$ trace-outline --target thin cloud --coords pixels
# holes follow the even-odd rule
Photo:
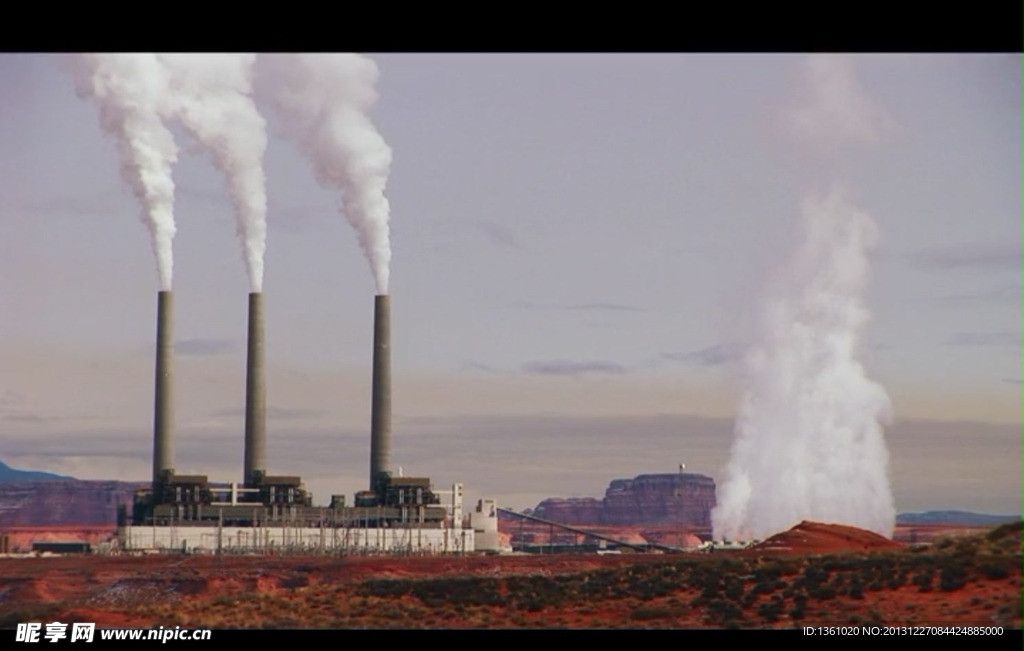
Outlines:
[[[21,197],[11,198],[6,198],[0,204],[9,206],[18,212],[56,217],[75,217],[83,215],[108,215],[119,210],[119,200],[116,194],[102,190],[72,194],[48,194],[47,196],[27,199]]]
[[[629,305],[613,303],[587,303],[585,304],[579,304],[562,306],[561,309],[573,311],[601,311],[624,312],[646,312],[646,309]]]
[[[0,407],[14,406],[23,402],[25,396],[13,390],[9,389],[0,394]]]
[[[662,358],[674,361],[706,367],[716,367],[731,364],[741,360],[748,348],[746,344],[735,342],[726,342],[693,351],[680,353],[663,353]]]
[[[303,420],[316,418],[322,416],[325,412],[321,410],[298,408],[268,407],[266,411],[267,418],[271,420]],[[216,418],[227,417],[231,418],[244,417],[244,409],[237,408],[233,409],[218,410],[210,415]]]
[[[474,221],[476,227],[490,243],[503,247],[517,249],[521,248],[520,241],[514,232],[506,226],[498,222],[490,221]]]
[[[477,362],[472,361],[463,364],[463,370],[479,371],[492,374],[507,374],[507,371]]]
[[[517,302],[514,307],[535,311],[555,310],[564,311],[584,311],[607,312],[631,312],[638,313],[647,312],[648,310],[644,308],[626,304],[607,302],[596,302],[576,304],[549,304],[545,305],[528,302]]]
[[[980,303],[1012,303],[1021,304],[1023,288],[1019,285],[1007,285],[971,293],[949,294],[932,297],[930,300],[937,303],[942,303],[957,306]]]
[[[227,339],[209,339],[197,338],[178,341],[175,345],[175,352],[181,355],[202,356],[213,356],[228,353],[234,351],[236,346],[234,341]]]
[[[19,414],[9,414],[4,416],[4,420],[11,422],[32,423],[37,424],[62,420],[61,418],[49,416],[43,416],[36,414],[29,414],[21,413]]]
[[[601,375],[619,375],[627,373],[628,369],[624,366],[619,364],[605,361],[587,361],[583,362],[564,360],[547,360],[530,362],[522,365],[521,370],[530,374],[552,376],[575,376],[596,374]]]
[[[957,346],[1021,346],[1021,333],[1006,331],[1004,332],[964,332],[956,333],[945,341],[946,345]]]
[[[954,247],[935,248],[921,251],[911,254],[911,261],[920,268],[946,270],[970,268],[988,270],[1002,270],[1020,272],[1022,265],[1022,249],[1020,243],[1010,242],[963,245]]]

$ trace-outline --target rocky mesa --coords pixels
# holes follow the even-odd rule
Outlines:
[[[70,525],[103,525],[116,526],[118,505],[132,503],[134,491],[149,484],[137,482],[64,480],[60,481],[39,481],[0,483],[0,527],[12,527]]]
[[[643,474],[630,479],[613,479],[607,488],[603,500],[591,497],[575,498],[549,498],[539,504],[532,514],[544,519],[563,523],[605,525],[685,525],[698,528],[711,527],[711,512],[716,503],[714,479],[708,476],[694,473],[667,473],[663,474]]]

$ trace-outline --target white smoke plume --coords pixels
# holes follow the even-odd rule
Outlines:
[[[747,381],[739,408],[733,446],[712,518],[715,537],[733,539],[763,538],[807,519],[856,526],[891,537],[895,523],[895,509],[888,477],[888,455],[882,426],[891,420],[891,401],[882,386],[868,378],[856,355],[859,337],[870,315],[862,299],[869,273],[868,251],[877,243],[879,231],[871,216],[852,205],[839,183],[822,197],[811,195],[802,204],[802,244],[781,275],[779,285],[765,304],[760,340],[746,359]],[[806,127],[798,135],[827,134],[829,145],[873,143],[879,132],[867,125],[887,123],[855,82],[848,62],[829,57],[812,59],[806,69],[815,103],[795,114]],[[844,105],[843,94],[863,100]]]
[[[233,53],[202,54],[187,53],[183,54],[160,54],[159,59],[167,68],[170,82],[168,104],[171,116],[179,120],[225,176],[236,215],[237,231],[242,247],[242,254],[253,293],[262,291],[267,228],[266,218],[267,204],[263,159],[267,147],[266,124],[251,96],[255,54]]]
[[[257,62],[259,86],[265,87],[287,130],[313,165],[317,181],[322,187],[342,191],[342,213],[357,232],[360,245],[370,264],[379,294],[387,294],[391,253],[389,229],[390,207],[384,193],[393,154],[366,114],[377,99],[375,87],[380,72],[373,61],[359,55],[347,54],[261,54]]]
[[[787,114],[785,118],[792,134],[804,144],[820,151],[831,153],[846,145],[878,145],[895,129],[895,124],[878,103],[873,100],[858,83],[851,58],[847,56],[822,54],[807,58],[803,71],[806,84],[804,90],[801,105]]]
[[[76,55],[68,61],[75,80],[77,94],[83,98],[91,98],[98,104],[101,127],[116,138],[122,176],[144,208],[142,218],[150,232],[153,250],[156,256],[159,282],[161,290],[171,290],[173,266],[172,242],[176,231],[174,217],[174,188],[172,168],[177,159],[177,148],[172,134],[165,125],[161,117],[167,109],[168,87],[167,71],[154,54],[128,54],[102,53]]]

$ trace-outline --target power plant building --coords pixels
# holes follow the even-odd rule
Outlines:
[[[170,291],[158,294],[158,311],[153,476],[152,488],[139,491],[131,507],[121,508],[118,526],[120,548],[127,551],[237,552],[422,553],[464,553],[476,551],[474,527],[463,528],[463,486],[456,482],[449,491],[436,491],[428,477],[394,477],[391,471],[390,303],[388,295],[375,296],[370,481],[369,490],[356,492],[352,505],[341,495],[333,495],[329,506],[315,506],[300,477],[269,475],[266,460],[266,415],[263,293],[249,294],[243,473],[242,482],[213,483],[204,475],[176,475],[173,460],[173,305]]]

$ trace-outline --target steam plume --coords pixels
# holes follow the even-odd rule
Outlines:
[[[732,452],[712,517],[715,536],[733,539],[762,538],[807,519],[848,524],[891,536],[895,522],[895,509],[888,479],[888,457],[882,426],[891,418],[891,403],[883,387],[868,378],[856,358],[858,338],[870,315],[862,299],[869,269],[868,250],[876,244],[879,232],[871,217],[848,202],[844,189],[837,183],[824,196],[808,195],[802,206],[802,244],[783,273],[778,287],[765,304],[760,342],[746,358],[747,382],[739,409]],[[856,84],[847,62],[828,57],[811,60],[807,68],[813,99],[811,107],[794,113],[798,136],[828,135],[830,145],[873,143],[880,132],[871,125],[887,124]],[[844,104],[843,95],[862,99]]]
[[[69,61],[78,96],[96,100],[102,128],[116,138],[122,176],[144,208],[142,218],[150,232],[152,245],[157,261],[157,270],[161,290],[171,290],[173,263],[172,241],[176,231],[173,212],[174,190],[172,167],[177,159],[177,149],[173,136],[160,118],[166,110],[168,79],[166,71],[154,54],[104,54],[80,54]]]
[[[788,113],[785,117],[791,132],[799,141],[823,153],[833,153],[847,145],[867,146],[880,144],[888,134],[895,129],[895,124],[882,108],[858,84],[851,58],[838,55],[817,55],[807,59],[803,70],[805,85],[802,105]]]
[[[253,293],[262,291],[266,237],[266,195],[263,159],[267,145],[265,121],[259,113],[251,96],[254,54],[163,54],[158,57],[167,67],[170,78],[170,109],[211,158],[216,167],[224,173],[236,215],[237,231],[242,247],[242,254]]]
[[[366,115],[378,96],[374,88],[380,72],[374,62],[356,54],[267,54],[259,56],[259,84],[265,86],[290,135],[296,139],[302,152],[313,165],[317,181],[323,188],[341,190],[343,202],[342,213],[357,232],[359,243],[370,264],[379,294],[387,294],[391,253],[389,237],[389,204],[384,192],[392,158],[391,150]]]

